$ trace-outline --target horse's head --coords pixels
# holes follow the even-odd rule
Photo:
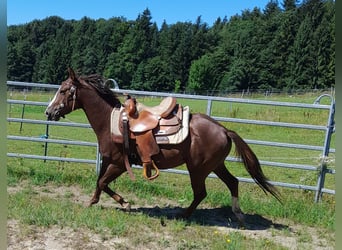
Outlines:
[[[47,116],[48,120],[53,120],[58,121],[62,117],[64,118],[66,114],[67,114],[80,107],[77,98],[77,87],[80,86],[80,82],[77,76],[73,70],[68,68],[69,76],[66,80],[62,82],[60,87],[46,109],[45,113]]]

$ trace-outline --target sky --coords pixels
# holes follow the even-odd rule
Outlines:
[[[201,21],[210,25],[214,23],[218,17],[224,18],[225,16],[229,17],[237,14],[241,14],[243,10],[251,10],[255,7],[259,7],[262,11],[270,0],[30,0],[7,0],[7,25],[24,24],[36,19],[41,20],[50,16],[58,16],[66,20],[80,20],[84,15],[95,20],[101,18],[108,19],[112,17],[123,17],[129,20],[134,20],[147,8],[151,11],[152,22],[156,22],[159,28],[165,19],[167,24],[173,24],[179,21],[184,22],[188,21],[194,23],[198,17],[201,16]]]

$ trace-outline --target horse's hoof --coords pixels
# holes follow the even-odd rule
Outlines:
[[[130,203],[126,202],[122,204],[123,209],[127,212],[130,212],[131,208],[131,207]]]
[[[100,201],[97,199],[92,199],[91,201],[90,199],[89,205],[88,203],[87,207],[91,207],[93,205],[98,203]]]
[[[238,221],[239,225],[239,227],[244,228],[245,224],[245,218],[243,213],[241,212],[239,213],[234,213]]]

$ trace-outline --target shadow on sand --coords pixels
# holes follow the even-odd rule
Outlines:
[[[218,226],[234,228],[241,228],[240,225],[235,216],[232,212],[230,205],[225,207],[215,208],[197,208],[192,215],[187,221],[190,223],[195,223],[200,225],[209,226]],[[162,225],[166,225],[168,220],[177,219],[179,214],[181,214],[184,208],[178,207],[161,207],[156,206],[154,207],[146,207],[132,208],[130,212],[133,213],[142,213],[155,218],[160,218]],[[279,230],[288,229],[288,226],[272,222],[272,221],[257,214],[245,214],[245,224],[243,229],[252,230],[266,230],[272,228]]]

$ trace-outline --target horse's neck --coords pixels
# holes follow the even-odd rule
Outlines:
[[[86,102],[83,103],[83,109],[88,119],[88,120],[94,131],[97,136],[99,142],[102,142],[101,138],[105,137],[110,136],[110,118],[111,112],[113,108],[107,103],[102,99],[101,100],[100,96],[98,100],[93,96],[88,97]]]

